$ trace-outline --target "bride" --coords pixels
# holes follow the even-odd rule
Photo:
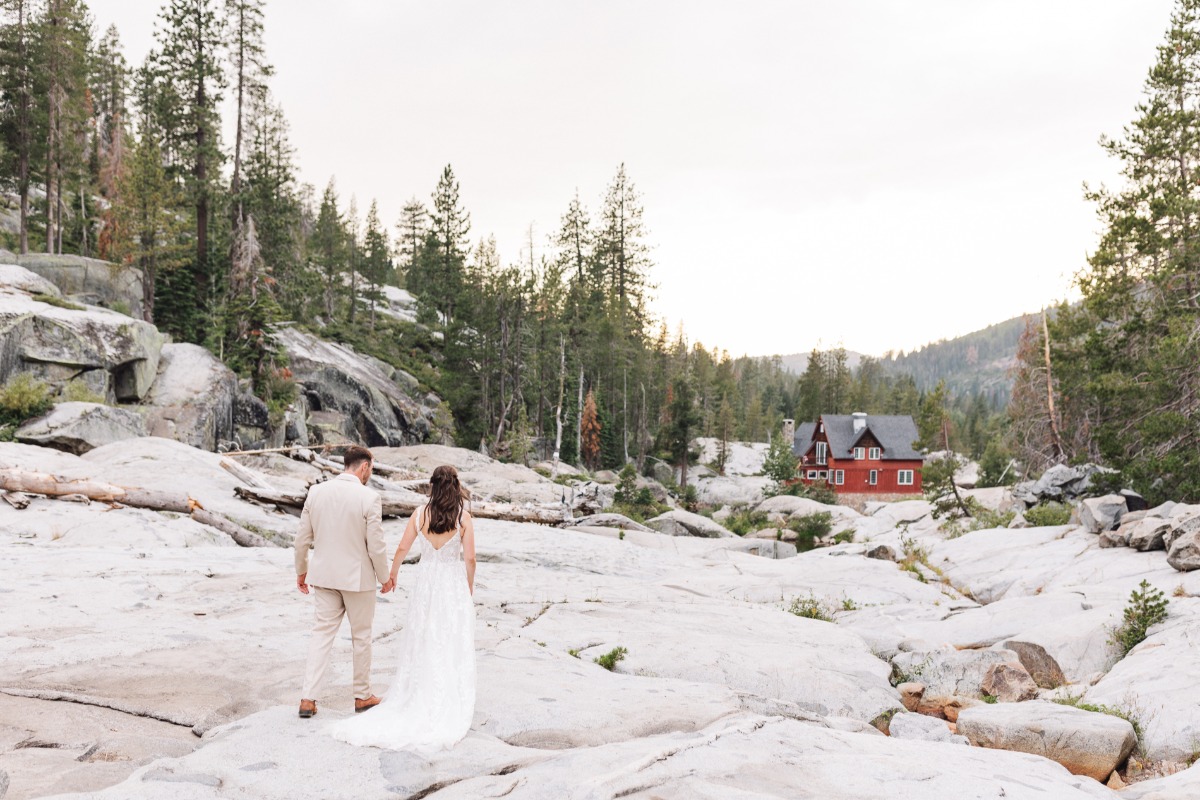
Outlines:
[[[400,566],[415,541],[420,557],[414,586],[410,594],[406,623],[399,637],[399,658],[396,676],[384,700],[366,714],[340,721],[329,728],[334,737],[354,745],[427,751],[450,748],[466,735],[474,712],[476,680],[473,587],[476,562],[472,517],[463,509],[463,494],[455,468],[445,465],[436,468],[431,477],[431,500],[410,518],[392,562],[389,585],[383,591],[394,588]]]

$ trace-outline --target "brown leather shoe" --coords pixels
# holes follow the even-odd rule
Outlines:
[[[360,699],[356,698],[354,703],[355,709],[355,713],[359,713],[371,709],[377,705],[382,701],[379,697],[373,695],[365,699]]]
[[[316,715],[317,711],[316,701],[312,700],[302,699],[299,708],[299,717],[307,719]]]

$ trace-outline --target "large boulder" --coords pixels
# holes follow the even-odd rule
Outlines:
[[[1140,551],[1160,550],[1165,549],[1164,535],[1172,529],[1172,523],[1161,518],[1151,517],[1146,517],[1132,524],[1129,530],[1128,546]]]
[[[995,665],[1005,664],[1023,670],[1016,654],[1011,651],[999,649],[977,650],[956,650],[950,647],[938,649],[917,649],[899,652],[892,658],[893,674],[901,682],[919,681],[926,686],[925,696],[929,698],[960,697],[978,698],[985,693],[983,685]]]
[[[707,517],[680,509],[675,509],[647,521],[647,526],[657,531],[675,536],[695,536],[709,538],[728,538],[737,536]]]
[[[26,372],[58,389],[75,380],[81,381],[93,392],[109,400],[137,401],[145,396],[156,374],[163,337],[153,325],[103,308],[84,307],[50,298],[50,303],[35,298],[35,294],[0,284],[0,384],[17,372]],[[21,285],[37,288],[26,278],[21,278]]]
[[[697,488],[699,501],[706,504],[739,506],[757,504],[764,498],[767,491],[775,483],[772,479],[762,476],[715,476],[698,479],[693,483]]]
[[[980,686],[986,694],[997,698],[999,702],[1019,702],[1034,699],[1039,695],[1038,686],[1022,664],[1001,663],[990,666]]]
[[[1174,540],[1168,553],[1167,560],[1168,564],[1178,570],[1184,572],[1200,569],[1200,531],[1194,531],[1185,534]]]
[[[1097,534],[1114,529],[1122,517],[1127,511],[1126,498],[1120,495],[1113,494],[1094,498],[1087,498],[1082,501],[1079,511],[1081,523],[1089,533]]]
[[[1102,782],[1128,757],[1136,743],[1134,728],[1128,721],[1111,715],[1086,711],[1066,705],[1040,701],[1026,703],[985,705],[963,710],[957,719],[958,731],[967,737],[972,745],[1035,754],[1056,761],[1075,774],[1088,776]]]
[[[377,360],[362,356],[346,346],[322,340],[297,328],[285,325],[275,329],[274,338],[288,356],[290,369],[304,394],[312,412],[330,412],[340,415],[344,428],[336,432],[348,439],[359,441],[371,447],[394,447],[421,443],[435,435],[434,417],[439,399],[431,395],[419,402],[398,382],[385,373]]]
[[[26,269],[41,276],[58,287],[62,295],[78,303],[108,308],[141,319],[143,315],[143,276],[139,269],[76,255],[31,253],[18,257],[17,262]]]
[[[1093,477],[1098,474],[1111,474],[1112,470],[1093,464],[1070,466],[1060,464],[1050,467],[1035,481],[1026,481],[1013,487],[1013,495],[1030,506],[1046,501],[1070,501],[1089,495],[1093,485]]]
[[[236,375],[206,349],[195,344],[170,344],[163,347],[157,378],[140,409],[145,416],[149,435],[172,439],[204,450],[215,451],[223,443],[231,442],[235,435],[234,408],[239,389]]]
[[[84,402],[59,403],[47,414],[27,422],[16,431],[15,438],[20,442],[54,448],[77,454],[81,454],[108,443],[147,435],[145,423],[140,415],[128,409],[112,407],[103,404]]]

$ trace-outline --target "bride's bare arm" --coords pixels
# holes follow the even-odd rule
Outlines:
[[[394,588],[400,567],[413,544],[417,535],[416,514],[409,517],[409,519],[399,544],[394,555],[390,572],[390,588],[384,591],[389,591]]]
[[[474,580],[476,565],[476,557],[473,524],[473,520],[469,513],[464,513],[462,541],[463,547],[463,555],[466,566],[468,588],[473,596]]]

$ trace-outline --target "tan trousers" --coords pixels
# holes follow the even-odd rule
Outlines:
[[[376,591],[352,592],[313,587],[314,597],[314,624],[311,635],[302,699],[316,700],[328,670],[330,653],[343,616],[348,616],[353,645],[354,698],[365,699],[370,697],[371,641],[371,632],[376,603]]]

